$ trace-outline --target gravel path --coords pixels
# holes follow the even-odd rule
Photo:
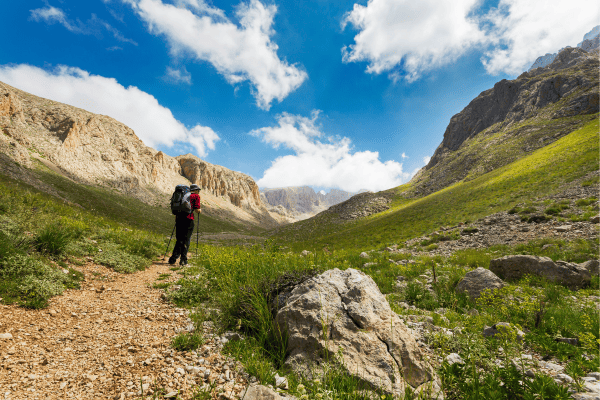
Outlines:
[[[124,275],[91,263],[77,268],[87,276],[81,290],[67,290],[63,295],[51,299],[49,308],[42,310],[29,310],[14,306],[0,305],[0,350],[0,399],[112,399],[141,398],[140,386],[142,381],[145,396],[179,392],[179,398],[187,399],[203,387],[213,394],[203,398],[215,397],[221,392],[221,398],[234,398],[245,386],[245,380],[235,371],[238,367],[219,353],[222,343],[221,338],[212,335],[210,326],[205,327],[206,344],[196,352],[178,352],[169,347],[171,338],[191,325],[187,312],[161,300],[162,291],[151,287],[161,273],[171,273],[168,264],[162,262],[136,274]]]

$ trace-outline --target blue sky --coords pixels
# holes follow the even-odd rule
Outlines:
[[[31,93],[111,116],[130,126],[145,143],[172,156],[192,152],[207,161],[249,174],[263,187],[308,185],[318,188],[382,190],[405,182],[422,166],[441,141],[450,118],[464,108],[469,101],[501,79],[513,79],[542,55],[568,45],[575,46],[600,19],[597,1],[502,0],[498,1],[457,0],[444,2],[434,0],[306,1],[100,0],[83,2],[71,0],[33,0],[22,2],[4,2],[0,7],[0,34],[4,39],[0,48],[0,80]]]

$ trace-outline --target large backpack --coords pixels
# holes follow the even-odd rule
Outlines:
[[[171,198],[171,209],[173,214],[176,215],[182,213],[190,214],[192,211],[190,200],[190,190],[188,186],[184,185],[177,185],[173,194]]]

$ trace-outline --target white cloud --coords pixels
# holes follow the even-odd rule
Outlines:
[[[431,158],[430,156],[426,156],[424,157],[423,158],[423,163],[426,165],[430,162]]]
[[[166,70],[166,79],[175,83],[184,83],[190,85],[192,82],[191,78],[191,74],[189,73],[185,67],[178,69],[167,67]]]
[[[410,157],[408,156],[403,152],[401,155],[402,159],[404,160],[405,159]]]
[[[136,42],[123,36],[116,28],[99,18],[93,13],[90,18],[85,24],[79,20],[74,21],[68,18],[62,9],[47,5],[48,7],[30,10],[30,19],[37,22],[45,22],[49,24],[59,23],[71,32],[86,35],[99,35],[104,30],[105,30],[112,34],[114,38],[119,41],[132,44],[137,46]]]
[[[379,74],[390,70],[392,77],[397,78],[400,74],[396,67],[401,66],[405,73],[404,77],[409,81],[414,81],[425,71],[439,67],[454,60],[472,46],[483,41],[486,37],[479,28],[476,20],[469,15],[480,0],[458,0],[450,1],[428,0],[369,0],[367,6],[355,4],[353,10],[347,14],[343,22],[343,28],[349,23],[360,31],[354,38],[355,43],[343,49],[343,62],[368,61],[367,72]]]
[[[203,0],[179,0],[176,5],[166,4],[159,0],[121,0],[129,3],[142,20],[146,21],[151,33],[163,35],[167,38],[173,54],[191,54],[199,60],[208,61],[223,75],[230,84],[250,81],[258,106],[268,110],[274,99],[281,101],[290,93],[299,87],[308,75],[295,65],[291,65],[277,56],[278,46],[270,40],[274,32],[272,26],[276,9],[274,5],[265,6],[257,0],[250,0],[248,4],[242,3],[237,6],[235,14],[239,22],[239,26],[226,18],[222,10],[208,5]]]
[[[482,59],[487,71],[492,74],[507,73],[516,75],[529,68],[536,58],[547,53],[553,53],[566,46],[576,46],[587,32],[600,21],[600,3],[596,1],[582,0],[500,0],[498,8],[489,13],[487,17],[492,28],[489,33],[489,37],[494,41],[494,47],[487,51]]]
[[[190,129],[176,119],[168,108],[160,105],[155,97],[133,86],[124,87],[114,79],[91,74],[78,68],[61,66],[50,72],[33,66],[21,64],[22,65],[0,66],[0,80],[27,92],[68,104],[99,114],[107,115],[129,126],[146,145],[154,147],[161,145],[172,146],[177,142],[187,143],[193,146],[200,157],[206,156],[208,149],[214,150],[218,135],[210,128],[198,125]]]
[[[388,72],[391,79],[403,77],[409,81],[417,79],[424,73],[452,62],[470,50],[477,49],[483,52],[482,62],[489,74],[505,73],[517,74],[527,69],[541,54],[552,53],[568,45],[574,46],[581,41],[584,34],[597,24],[600,18],[600,2],[588,0],[500,0],[497,8],[493,8],[485,15],[481,8],[483,0],[471,0],[439,1],[435,0],[369,0],[366,6],[356,4],[343,20],[342,27],[350,24],[359,31],[352,45],[342,48],[343,62],[368,62],[366,72],[378,74]]]
[[[408,180],[409,174],[402,171],[402,164],[392,160],[383,162],[379,160],[379,153],[370,151],[353,152],[350,139],[345,137],[341,138],[324,137],[316,123],[319,112],[314,112],[310,118],[284,113],[278,117],[278,125],[273,127],[265,127],[251,132],[252,135],[259,137],[266,143],[277,149],[281,147],[292,150],[295,154],[278,157],[256,183],[261,187],[310,186],[337,188],[352,192],[362,189],[377,191],[397,186]]]

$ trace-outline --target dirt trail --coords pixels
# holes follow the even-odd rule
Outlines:
[[[123,275],[101,266],[90,264],[77,268],[87,276],[80,290],[70,290],[52,299],[48,308],[43,310],[28,310],[15,306],[0,305],[0,333],[10,334],[12,338],[0,339],[0,399],[111,399],[140,398],[140,380],[144,381],[146,394],[151,394],[157,387],[185,394],[181,398],[187,398],[192,386],[216,380],[230,384],[230,394],[242,389],[234,379],[222,380],[218,377],[219,368],[211,367],[211,361],[223,361],[218,352],[218,338],[210,339],[198,354],[177,352],[169,347],[171,338],[180,330],[190,325],[186,310],[177,308],[161,300],[162,291],[151,287],[161,273],[171,273],[168,264],[162,262],[153,265],[144,271],[129,275]],[[192,365],[204,364],[210,368],[196,368],[195,374],[188,373]],[[200,358],[201,353],[207,360]]]

